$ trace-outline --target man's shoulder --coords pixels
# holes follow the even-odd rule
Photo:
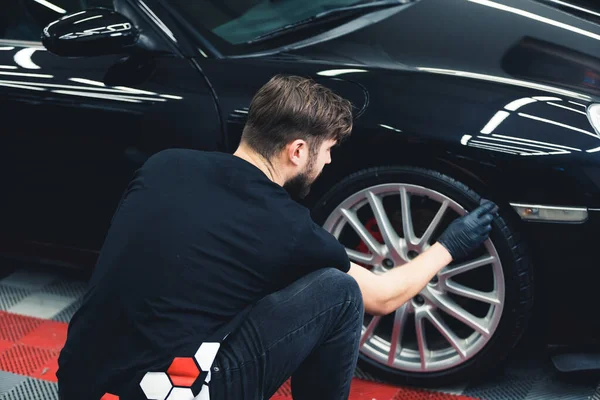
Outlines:
[[[149,173],[152,171],[156,171],[176,173],[180,173],[182,169],[197,168],[201,168],[205,170],[209,168],[223,167],[233,156],[226,153],[184,148],[169,148],[157,152],[151,155],[141,167],[141,172]]]
[[[282,200],[278,218],[285,224],[289,226],[296,240],[301,240],[306,237],[319,233],[322,229],[312,218],[310,210],[308,208],[292,199],[286,198],[282,195]]]
[[[191,160],[195,159],[199,160],[206,159],[210,159],[218,157],[224,155],[224,153],[204,151],[196,149],[182,148],[167,148],[159,151],[151,155],[148,159],[145,164],[150,164],[156,162],[162,162],[170,160],[184,160],[188,159]]]

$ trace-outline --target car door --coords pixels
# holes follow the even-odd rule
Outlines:
[[[186,59],[176,54],[142,57],[132,57],[125,54],[84,58],[63,58],[50,53],[40,43],[41,31],[48,23],[70,13],[93,6],[113,7],[112,0],[9,0],[8,14],[3,12],[0,22],[0,109],[4,127],[0,134],[1,178],[3,190],[0,200],[0,230],[6,250],[16,251],[26,244],[41,244],[95,251],[99,249],[119,200],[134,172],[153,153],[168,147],[186,147],[207,150],[217,150],[221,136],[221,128],[212,93],[201,73]],[[169,40],[157,34],[160,40]],[[147,32],[153,27],[144,27]]]

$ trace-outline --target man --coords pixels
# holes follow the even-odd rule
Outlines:
[[[417,294],[451,259],[468,254],[487,239],[496,210],[493,202],[486,203],[470,214],[454,221],[441,236],[440,241],[408,264],[378,276],[350,262],[342,245],[331,235],[313,222],[308,211],[291,198],[307,195],[311,184],[331,161],[330,150],[349,136],[352,126],[351,104],[322,86],[304,78],[276,76],[262,87],[252,101],[241,143],[234,155],[178,149],[165,150],[151,157],[133,178],[116,212],[81,307],[70,323],[67,342],[60,355],[58,376],[61,399],[191,399],[267,399],[291,376],[294,399],[346,399],[357,360],[363,313],[387,315]]]

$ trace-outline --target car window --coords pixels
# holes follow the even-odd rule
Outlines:
[[[208,31],[232,45],[242,44],[258,36],[311,17],[322,12],[341,7],[368,2],[364,0],[314,0],[308,1],[266,0],[169,0],[169,2],[181,15],[185,15],[195,28]]]
[[[48,24],[53,21],[60,18],[67,13],[76,12],[85,9],[95,7],[101,7],[113,9],[113,0],[2,0],[2,5],[0,15],[0,39],[34,41],[40,41],[42,29]]]

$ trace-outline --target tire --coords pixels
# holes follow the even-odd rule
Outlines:
[[[416,338],[411,346],[411,332],[403,335],[392,365],[384,362],[386,343],[392,348],[392,329],[383,323],[395,314],[381,318],[374,332],[373,340],[359,350],[359,368],[391,383],[427,387],[438,387],[473,379],[500,364],[515,346],[524,332],[531,313],[534,298],[533,287],[533,268],[528,250],[516,229],[511,209],[500,204],[500,215],[494,222],[490,238],[479,251],[494,258],[493,263],[476,268],[463,274],[455,275],[452,279],[467,279],[469,283],[476,286],[489,279],[498,304],[476,305],[479,301],[447,293],[442,295],[462,304],[463,310],[490,307],[483,321],[489,321],[488,337],[474,329],[473,334],[461,326],[462,322],[451,316],[441,307],[435,309],[437,320],[443,319],[447,326],[456,326],[457,337],[461,340],[479,335],[481,341],[464,341],[467,351],[462,359],[456,346],[451,346],[448,339],[439,340],[436,334],[441,331],[434,327],[426,310],[419,307],[431,297],[417,296],[406,304],[406,310],[414,311],[402,325],[408,333],[413,319],[418,315],[427,317],[422,326],[426,339],[421,341],[434,349],[428,361],[428,368],[420,364],[419,342]],[[394,211],[395,200],[393,195],[387,198],[385,190],[393,190],[398,185],[412,191],[410,199],[413,230],[423,232],[423,226],[428,226],[427,218],[435,214],[426,207],[434,207],[433,198],[451,199],[449,207],[429,243],[433,243],[453,218],[472,210],[479,205],[481,197],[462,183],[438,172],[419,168],[388,166],[368,169],[352,174],[331,188],[315,205],[312,211],[314,220],[335,235],[347,248],[364,253],[365,243],[351,226],[348,219],[341,218],[340,205],[354,204],[363,225],[376,218],[367,215],[372,208],[360,198],[368,188],[386,201],[386,214],[396,217],[402,211]],[[364,329],[373,320],[371,315],[365,314]],[[365,266],[383,273],[385,269],[380,262],[379,267]],[[370,231],[374,238],[378,230],[371,223]],[[451,269],[464,261],[456,260],[447,269]],[[429,285],[442,285],[441,278]],[[443,340],[450,349],[446,356]],[[397,222],[394,229],[400,234]],[[380,245],[386,242],[379,236]],[[428,285],[424,290],[432,293]],[[416,352],[419,358],[412,361]],[[360,243],[355,247],[356,237]],[[439,295],[441,289],[434,288]],[[472,352],[468,352],[470,342]],[[354,243],[348,238],[354,237]]]

